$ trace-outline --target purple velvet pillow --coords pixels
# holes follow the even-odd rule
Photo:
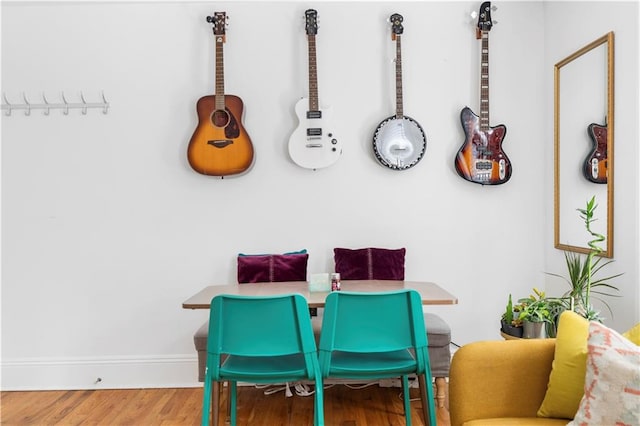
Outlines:
[[[404,280],[404,272],[405,248],[395,249],[371,248],[354,249],[338,248],[334,248],[335,271],[341,274],[341,279],[350,280],[376,279],[383,280]]]
[[[273,282],[292,281],[306,281],[307,275],[307,269],[308,253],[304,253],[273,255],[239,255],[237,259],[238,270],[237,277],[239,283]]]

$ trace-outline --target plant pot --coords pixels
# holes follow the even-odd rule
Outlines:
[[[527,339],[546,338],[546,329],[545,322],[537,322],[523,321],[523,335],[522,337]]]
[[[515,337],[522,338],[523,334],[523,327],[519,326],[514,326],[510,324],[509,324],[505,321],[501,321],[501,329],[504,333]]]

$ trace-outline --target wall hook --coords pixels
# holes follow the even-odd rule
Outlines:
[[[82,91],[80,91],[80,97],[83,105],[82,108],[82,114],[85,115],[87,114],[87,103],[85,99]]]
[[[63,112],[65,116],[69,114],[69,105],[68,101],[67,101],[65,96],[64,91],[62,91],[61,96],[65,107]]]
[[[7,111],[5,113],[6,116],[11,116],[12,109],[12,105],[8,100],[6,96],[6,93],[2,92],[4,93],[2,94],[4,103],[7,107]]]
[[[24,91],[23,93],[23,97],[26,108],[25,109],[25,115],[28,116],[31,114],[31,105],[28,100]]]
[[[45,106],[44,115],[50,115],[50,104],[47,99],[44,91],[42,94],[43,101]]]
[[[69,115],[70,109],[80,109],[83,115],[87,115],[88,109],[101,109],[104,114],[107,114],[110,107],[103,90],[101,93],[102,100],[97,102],[88,102],[82,90],[79,94],[80,101],[70,103],[64,91],[61,92],[61,101],[57,102],[51,101],[47,98],[46,91],[42,91],[41,96],[43,101],[34,103],[29,100],[25,90],[22,93],[23,102],[19,103],[10,103],[5,92],[2,92],[2,103],[1,108],[6,116],[11,116],[14,110],[24,110],[26,116],[30,116],[32,111],[38,109],[43,110],[44,115],[49,116],[51,111],[57,109],[62,110],[65,115]]]
[[[106,99],[104,93],[104,89],[101,93],[103,102],[104,103],[103,114],[107,114],[108,112],[109,104]]]

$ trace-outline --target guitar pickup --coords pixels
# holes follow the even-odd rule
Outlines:
[[[594,158],[591,161],[591,174],[594,179],[598,179],[599,168],[598,159]]]
[[[491,170],[493,166],[492,162],[490,161],[477,160],[475,164],[475,169],[481,171]]]
[[[489,147],[485,146],[479,146],[476,148],[478,156],[479,155],[492,157],[493,153]]]
[[[320,110],[316,111],[307,111],[307,119],[321,119],[322,117],[322,111],[318,111]]]
[[[320,128],[308,128],[307,131],[307,136],[309,137],[318,136],[322,136],[322,129]]]
[[[228,139],[224,139],[226,140],[209,140],[207,143],[217,148],[223,148],[231,144],[233,144],[233,141]]]

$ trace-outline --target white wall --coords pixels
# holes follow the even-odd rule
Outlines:
[[[287,156],[287,138],[296,126],[293,104],[307,94],[306,41],[302,17],[308,3],[292,2],[165,3],[2,3],[2,90],[17,104],[24,90],[34,103],[44,90],[51,101],[64,89],[70,98],[83,89],[88,99],[103,91],[112,105],[109,114],[52,111],[50,117],[34,111],[29,118],[18,112],[2,119],[2,389],[32,389],[192,385],[197,380],[192,335],[207,313],[181,310],[181,302],[205,285],[235,281],[235,257],[238,252],[278,252],[308,248],[310,273],[332,270],[332,247],[407,247],[406,279],[435,281],[459,297],[460,305],[433,308],[451,324],[454,343],[498,338],[498,321],[508,294],[526,295],[532,286],[545,286],[544,272],[555,260],[550,238],[552,137],[546,137],[552,117],[548,99],[550,67],[544,28],[550,7],[537,2],[504,2],[493,16],[500,22],[491,32],[491,121],[508,127],[504,147],[515,168],[508,184],[484,188],[457,177],[452,161],[464,137],[458,117],[465,104],[478,112],[479,44],[469,12],[479,7],[477,2],[322,2],[314,6],[319,10],[318,56],[320,97],[334,107],[335,131],[344,144],[344,155],[334,167],[314,172],[297,167]],[[225,48],[226,90],[245,100],[245,124],[256,150],[256,165],[247,175],[223,180],[197,175],[186,162],[186,147],[196,124],[195,101],[213,90],[213,37],[204,17],[216,10],[226,10],[230,17]],[[394,11],[404,15],[403,55],[405,112],[421,123],[428,137],[426,157],[412,170],[395,172],[378,165],[371,152],[371,137],[377,123],[394,112],[393,47],[386,19]],[[616,233],[631,223],[636,231],[634,242],[616,247],[616,253],[636,256],[617,262],[631,280],[638,253],[637,214],[618,208]],[[637,129],[616,116],[616,137],[625,133],[637,143]],[[615,193],[627,196],[638,210],[637,190],[618,186]],[[625,316],[638,318],[637,305],[621,305]]]
[[[545,38],[545,48],[547,108],[546,134],[551,148],[553,139],[553,65],[585,45],[610,31],[614,32],[615,42],[615,123],[614,232],[614,262],[607,267],[606,274],[625,273],[620,277],[615,279],[614,284],[620,289],[619,298],[606,298],[614,314],[612,316],[604,305],[598,304],[607,324],[619,330],[626,330],[640,321],[640,236],[639,220],[640,216],[639,197],[640,179],[636,169],[640,156],[639,137],[640,95],[638,53],[640,49],[638,28],[639,16],[638,2],[544,2]],[[545,163],[549,165],[546,174],[549,178],[545,193],[546,202],[549,207],[546,228],[547,241],[545,248],[553,247],[553,150],[545,151]],[[546,270],[564,274],[567,267],[561,250],[547,249],[545,258]],[[552,294],[559,294],[568,289],[567,284],[555,278],[547,277],[547,291]]]

